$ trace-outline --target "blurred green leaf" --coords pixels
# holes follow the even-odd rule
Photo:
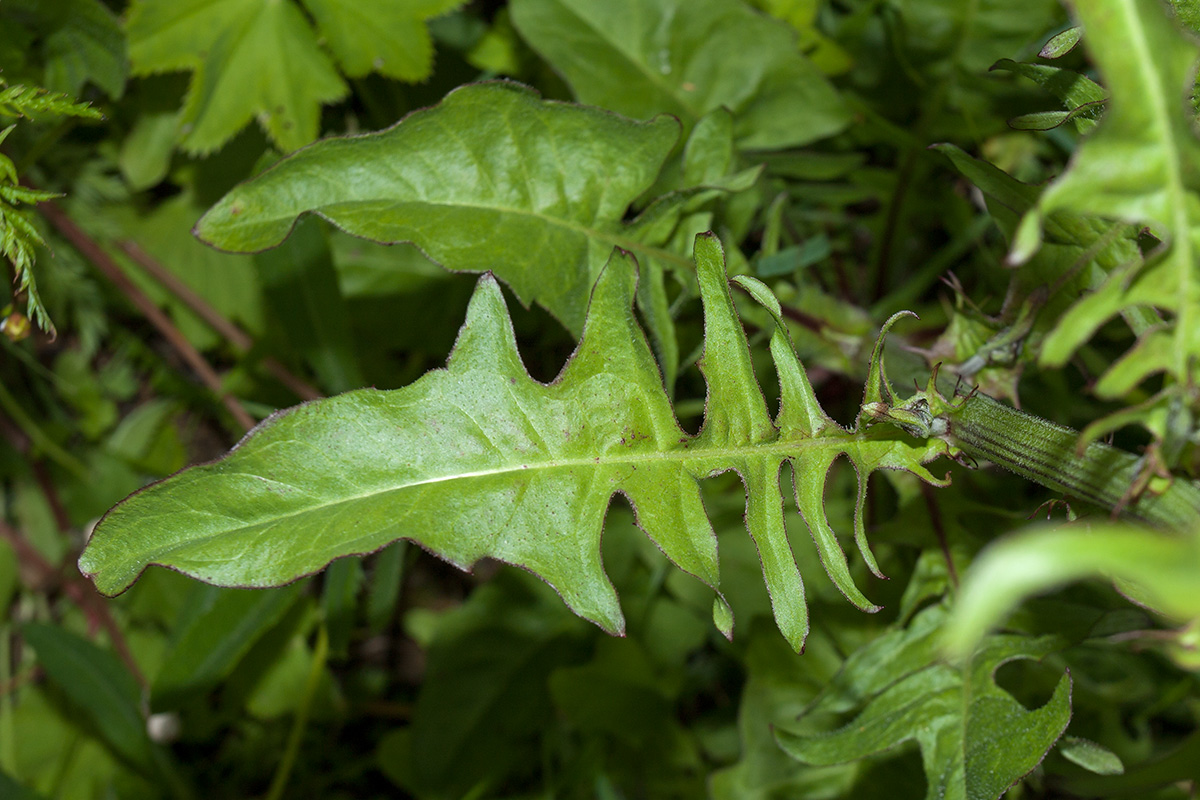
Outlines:
[[[580,635],[584,632],[546,588],[510,572],[509,578],[480,588],[463,607],[441,618],[428,651],[427,674],[413,710],[409,755],[415,794],[432,797],[461,797],[466,790],[527,769],[535,757],[537,735],[554,724],[554,711],[547,680],[554,669],[582,659]]]
[[[44,796],[40,794],[32,789],[18,783],[0,768],[0,795],[8,800],[44,800]]]
[[[1056,530],[1031,529],[1003,539],[984,552],[969,572],[946,634],[946,647],[955,654],[966,654],[988,629],[999,623],[1007,611],[1026,597],[1082,578],[1095,576],[1132,582],[1137,600],[1166,615],[1183,620],[1200,618],[1200,536],[1167,534],[1118,524],[1091,523],[1086,527],[1072,527]]]
[[[1117,775],[1124,773],[1124,768],[1120,758],[1110,751],[1092,741],[1072,736],[1065,736],[1059,745],[1058,750],[1065,758],[1091,772],[1102,775]]]
[[[732,0],[621,0],[599,4],[585,0],[513,0],[511,7],[513,21],[521,35],[568,80],[578,101],[605,107],[641,120],[664,112],[676,115],[688,131],[703,116],[723,106],[733,113],[735,134],[741,148],[776,149],[807,143],[836,133],[849,122],[849,113],[839,96],[818,69],[799,52],[792,30]]]
[[[170,709],[198,694],[212,689],[233,670],[256,642],[281,620],[300,595],[299,585],[269,592],[217,588],[201,586],[194,587],[190,604],[186,606],[173,634],[173,638],[163,662],[153,682],[151,701],[156,710]]]
[[[288,240],[279,247],[256,255],[254,261],[264,301],[272,316],[274,334],[283,338],[287,349],[304,357],[320,380],[322,386],[331,394],[361,387],[365,382],[359,368],[347,313],[334,268],[330,247],[321,223],[314,219],[303,219],[298,222]]]
[[[1071,678],[1063,674],[1047,703],[1030,711],[995,683],[996,669],[1012,660],[1042,658],[1060,645],[1054,638],[990,637],[971,660],[955,668],[937,661],[936,633],[943,611],[937,606],[919,614],[910,629],[881,637],[848,660],[837,680],[842,687],[827,694],[810,707],[805,715],[844,711],[851,696],[859,713],[845,726],[830,732],[807,733],[784,729],[776,735],[781,746],[797,760],[817,766],[841,763],[888,750],[906,741],[915,741],[921,750],[927,781],[927,798],[996,800],[1038,764],[1064,731],[1071,717]],[[909,650],[910,658],[893,656],[897,647]]]
[[[251,259],[222,253],[198,243],[189,231],[204,209],[191,191],[185,191],[157,205],[151,213],[139,214],[135,208],[122,208],[113,215],[132,240],[221,314],[255,336],[264,330],[264,301]],[[155,301],[166,306],[178,327],[196,347],[202,350],[214,349],[221,341],[220,337],[183,302],[152,279],[138,266],[132,264],[126,273]]]
[[[84,721],[114,753],[142,771],[152,774],[155,764],[154,747],[147,734],[145,720],[141,712],[141,691],[135,679],[115,655],[60,627],[42,624],[28,624],[22,627],[22,635],[37,654],[38,660],[49,678],[83,717]]]

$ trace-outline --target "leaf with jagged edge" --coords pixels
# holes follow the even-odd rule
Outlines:
[[[992,636],[986,639],[971,659],[950,664],[940,659],[940,632],[947,616],[945,608],[939,604],[921,611],[906,628],[889,631],[851,655],[820,698],[810,706],[800,720],[857,710],[857,715],[842,728],[827,732],[799,729],[777,731],[776,739],[784,750],[799,761],[819,767],[863,759],[914,739],[920,750],[927,783],[926,800],[996,800],[1040,763],[1065,730],[1071,717],[1071,677],[1065,673],[1043,706],[1031,711],[994,682],[997,669],[1011,660],[1043,658],[1064,644],[1055,637]]]
[[[344,97],[350,90],[335,66],[334,58],[347,77],[361,77],[372,72],[411,83],[428,79],[432,71],[434,48],[426,21],[461,5],[463,0],[272,0],[133,0],[128,15],[129,60],[136,76],[183,70],[193,72],[181,117],[181,146],[192,154],[205,154],[221,147],[254,118],[276,145],[287,153],[311,142],[319,135],[321,106]]]
[[[137,0],[131,5],[126,26],[133,75],[140,76],[183,70],[193,71],[181,117],[182,147],[192,154],[204,154],[219,148],[254,118],[280,149],[291,152],[317,138],[321,104],[342,98],[349,89],[320,45],[317,35],[301,10],[292,0],[269,2],[244,2],[240,0]]]
[[[1136,260],[1114,271],[1096,292],[1080,300],[1043,342],[1042,363],[1060,365],[1110,317],[1136,306],[1148,306],[1172,313],[1171,347],[1148,348],[1132,370],[1126,361],[1120,381],[1100,382],[1112,392],[1128,390],[1156,372],[1164,372],[1180,383],[1188,383],[1191,366],[1200,355],[1200,281],[1197,277],[1197,236],[1200,230],[1200,144],[1187,103],[1193,86],[1200,46],[1177,26],[1159,0],[1078,0],[1074,7],[1086,31],[1085,42],[1111,94],[1108,111],[1093,134],[1081,144],[1068,170],[1047,188],[1034,211],[1023,219],[1013,247],[1013,260],[1024,261],[1039,247],[1043,221],[1049,214],[1062,209],[1148,226],[1166,244],[1140,264]]]
[[[946,451],[942,442],[921,443],[875,426],[856,433],[838,426],[820,408],[782,325],[772,334],[771,349],[780,376],[781,408],[773,423],[753,372],[747,340],[732,303],[721,245],[713,234],[701,234],[695,241],[695,261],[704,309],[705,343],[701,365],[708,387],[705,422],[695,437],[680,429],[645,337],[632,312],[637,262],[618,250],[595,286],[582,340],[558,378],[546,386],[532,379],[522,365],[499,285],[489,274],[481,278],[447,366],[398,391],[361,390],[296,407],[270,417],[221,460],[182,472],[133,495],[105,515],[80,559],[80,568],[107,594],[124,590],[152,563],[222,585],[276,586],[321,569],[335,558],[374,551],[399,538],[411,540],[463,569],[486,556],[527,568],[551,584],[576,613],[617,634],[625,628],[617,597],[600,564],[600,539],[610,498],[618,492],[629,498],[639,525],[671,561],[717,591],[713,618],[726,636],[732,633],[732,612],[720,594],[716,540],[702,504],[698,480],[733,469],[747,486],[747,527],[759,551],[777,622],[793,648],[802,649],[808,626],[803,584],[785,533],[779,473],[790,463],[797,501],[831,579],[862,610],[876,610],[853,583],[842,551],[825,518],[822,496],[827,471],[839,454],[849,456],[864,486],[871,470],[901,468],[941,485],[922,465]],[[745,277],[739,281],[776,315],[780,306],[761,284]],[[873,567],[863,533],[859,492],[859,543]],[[881,347],[877,347],[871,374],[882,375]]]

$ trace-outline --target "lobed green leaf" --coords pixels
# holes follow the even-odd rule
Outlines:
[[[640,124],[601,110],[542,100],[534,91],[517,84],[500,82],[461,87],[433,108],[415,112],[390,129],[367,135],[325,140],[290,157],[230,192],[201,219],[195,231],[203,241],[229,251],[248,252],[276,246],[288,236],[300,214],[315,213],[350,233],[384,243],[413,242],[435,261],[454,271],[491,271],[511,286],[523,303],[539,302],[576,334],[582,329],[587,295],[614,246],[688,266],[687,257],[639,243],[655,233],[622,221],[631,202],[650,187],[679,136],[678,124],[665,116]],[[669,230],[682,209],[675,208],[666,222]]]
[[[579,347],[556,380],[547,386],[530,378],[521,361],[499,286],[490,274],[481,278],[448,364],[400,391],[359,390],[276,414],[253,431],[226,457],[147,487],[110,511],[97,528],[79,564],[105,593],[121,592],[150,564],[161,564],[221,585],[276,586],[321,569],[337,557],[376,550],[399,538],[410,539],[463,569],[486,556],[525,567],[551,584],[575,612],[615,634],[625,629],[620,607],[600,560],[600,537],[611,496],[621,492],[635,509],[638,524],[670,560],[717,591],[714,618],[728,636],[733,616],[720,594],[716,540],[700,497],[698,480],[734,469],[747,486],[747,528],[757,547],[778,624],[794,648],[801,649],[809,626],[803,584],[785,534],[780,476],[785,461],[791,466],[795,499],[832,581],[859,608],[875,610],[853,583],[841,548],[825,517],[822,494],[826,474],[837,457],[847,455],[859,473],[857,542],[874,571],[861,520],[865,482],[875,468],[903,469],[940,484],[922,465],[946,450],[941,441],[919,442],[878,427],[852,433],[830,420],[817,404],[783,326],[777,326],[770,345],[781,380],[781,410],[773,422],[754,377],[745,335],[732,304],[720,243],[709,233],[696,239],[696,263],[705,316],[705,349],[701,364],[708,386],[705,423],[695,437],[680,429],[646,339],[632,311],[637,266],[630,254],[615,253],[596,285]],[[780,308],[764,287],[744,281],[775,315]]]

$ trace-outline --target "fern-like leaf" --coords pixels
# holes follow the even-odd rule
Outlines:
[[[35,247],[46,245],[29,218],[29,211],[22,207],[58,197],[56,193],[40,191],[21,186],[14,161],[0,153],[0,254],[13,265],[16,293],[26,295],[26,316],[47,332],[54,334],[54,327],[41,301],[34,273]],[[76,102],[66,94],[20,85],[8,86],[0,80],[0,116],[37,118],[42,116],[61,115],[102,120],[103,115],[88,104]],[[9,125],[0,131],[0,144],[11,134],[16,125]]]
[[[618,250],[594,289],[580,345],[558,378],[547,386],[532,379],[522,364],[499,286],[490,274],[481,278],[447,366],[398,391],[360,390],[284,411],[264,422],[226,457],[152,485],[115,507],[100,523],[79,564],[105,593],[121,592],[150,564],[160,564],[221,585],[275,586],[320,569],[337,557],[373,551],[400,537],[411,540],[464,569],[486,556],[528,568],[552,585],[575,612],[616,634],[625,628],[618,600],[601,564],[600,540],[606,511],[615,492],[628,497],[641,527],[673,562],[717,591],[713,617],[726,636],[732,633],[732,613],[720,594],[716,539],[702,504],[698,479],[735,469],[747,486],[747,527],[759,550],[777,621],[792,647],[801,649],[808,629],[803,583],[785,535],[780,473],[786,461],[794,477],[796,501],[832,579],[855,606],[875,610],[850,578],[846,559],[825,518],[822,495],[827,470],[841,454],[853,461],[864,487],[869,473],[878,468],[905,469],[932,483],[940,483],[922,465],[946,450],[941,442],[920,443],[878,426],[853,433],[836,424],[820,408],[782,325],[772,336],[771,349],[781,378],[782,404],[773,422],[752,371],[747,341],[732,302],[720,243],[711,233],[696,238],[695,256],[705,315],[703,370],[708,386],[706,419],[698,436],[680,429],[649,345],[631,309],[637,280],[635,259]],[[778,317],[779,305],[762,284],[743,278],[743,285]],[[873,568],[861,522],[861,490],[857,539]],[[868,394],[889,391],[885,381],[873,380]],[[881,348],[877,348],[872,374],[882,374]]]

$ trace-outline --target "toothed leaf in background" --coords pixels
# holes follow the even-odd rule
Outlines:
[[[101,0],[5,0],[4,26],[26,27],[37,38],[42,57],[47,61],[43,82],[48,89],[73,95],[79,95],[87,82],[91,82],[115,100],[123,95],[129,67],[126,55],[126,43],[116,15]]]
[[[425,21],[463,5],[467,0],[301,0],[313,17],[322,35],[347,76],[360,77],[374,71],[385,76],[409,82],[423,81],[430,76],[434,62],[434,46]]]
[[[263,3],[235,0],[135,0],[126,23],[133,74],[140,76],[184,70],[193,72],[180,121],[181,145],[189,153],[202,154],[218,149],[254,118],[283,152],[292,151],[318,138],[321,105],[341,99],[349,90],[335,66],[334,58],[348,77],[361,77],[373,72],[412,83],[429,78],[433,65],[433,47],[425,21],[461,5],[463,0],[362,0],[303,0],[303,9],[292,0]],[[311,25],[305,11],[311,15],[317,26]],[[321,47],[326,44],[333,58]]]
[[[320,105],[343,97],[348,90],[328,56],[319,48],[317,36],[299,8],[290,0],[265,3],[249,3],[238,0],[141,0],[132,4],[126,24],[133,75],[140,76],[183,70],[194,72],[180,120],[181,144],[189,153],[202,154],[218,149],[255,117],[272,140],[284,151],[295,150],[317,138]]]
[[[817,405],[781,326],[771,349],[783,380],[779,430],[772,422],[751,368],[746,338],[732,305],[720,243],[708,233],[696,239],[696,265],[705,311],[705,347],[702,366],[708,386],[706,420],[696,437],[681,431],[646,339],[632,311],[637,265],[628,254],[614,254],[594,290],[582,341],[559,377],[548,386],[530,379],[520,359],[500,289],[491,275],[481,278],[447,367],[395,392],[362,390],[298,407],[267,420],[222,460],[188,470],[143,490],[112,510],[99,525],[79,563],[105,593],[123,591],[149,564],[161,564],[221,585],[273,586],[321,569],[336,557],[373,551],[399,538],[409,539],[464,569],[485,556],[526,567],[552,585],[575,612],[615,634],[624,631],[624,618],[599,556],[606,508],[617,491],[628,497],[643,530],[674,563],[718,592],[714,618],[729,636],[733,618],[719,591],[716,541],[700,498],[698,479],[735,469],[747,487],[747,526],[760,555],[777,622],[794,649],[801,649],[809,626],[803,586],[784,529],[779,474],[786,461],[794,477],[796,500],[831,577],[845,595],[863,610],[876,609],[854,585],[823,511],[825,473],[840,454],[850,457],[864,486],[874,468],[900,468],[937,483],[922,465],[946,450],[941,442],[902,441],[878,427],[854,434],[830,422]],[[778,306],[759,284],[755,294],[777,313]],[[857,531],[865,555],[869,555],[862,532],[860,491]]]

